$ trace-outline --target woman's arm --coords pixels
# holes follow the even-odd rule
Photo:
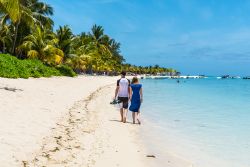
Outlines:
[[[132,89],[130,85],[129,87],[129,102],[131,100],[132,96]]]
[[[140,98],[142,104],[143,101],[143,91],[141,87],[140,92]]]

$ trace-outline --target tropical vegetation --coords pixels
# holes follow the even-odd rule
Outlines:
[[[53,75],[60,75],[64,73],[67,75],[74,76],[74,72],[79,73],[87,73],[91,74],[95,73],[100,74],[105,72],[107,74],[114,75],[123,70],[133,73],[146,74],[144,73],[152,74],[161,73],[176,74],[176,70],[168,68],[161,67],[157,65],[145,67],[132,65],[125,63],[125,59],[121,53],[121,44],[106,34],[102,26],[94,25],[89,32],[83,32],[79,34],[74,34],[68,25],[60,26],[57,30],[53,31],[54,23],[51,17],[54,12],[51,6],[39,0],[0,0],[0,51],[4,55],[0,55],[1,59],[15,60],[13,62],[31,63],[33,65],[37,64],[41,68],[41,63],[50,68],[58,71],[60,68],[62,73],[53,73]],[[2,61],[0,76],[5,77],[13,76],[14,77],[23,76],[17,75],[13,75],[3,74],[3,71],[8,72],[7,68],[34,68],[30,66],[14,66],[10,65],[11,61]],[[11,55],[12,55],[19,59],[9,58],[5,57]],[[28,73],[32,76],[36,77],[43,76],[40,72],[39,76]],[[8,62],[8,65],[3,65],[3,62]],[[30,71],[33,71],[39,68],[35,68]],[[17,69],[20,74],[21,69]]]
[[[72,69],[64,66],[50,67],[45,65],[40,61],[36,59],[27,59],[21,60],[13,56],[5,54],[0,54],[0,75],[1,77],[10,78],[27,78],[32,77],[36,78],[41,77],[62,76],[71,76],[71,77],[75,76],[75,74]]]

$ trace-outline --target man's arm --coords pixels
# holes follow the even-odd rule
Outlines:
[[[116,99],[119,89],[119,86],[117,86],[115,90],[115,94],[114,99]]]
[[[115,96],[114,98],[115,100],[118,94],[119,88],[119,84],[120,80],[117,80],[117,85],[115,91]]]

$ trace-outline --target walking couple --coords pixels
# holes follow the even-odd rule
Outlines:
[[[126,123],[126,120],[128,108],[129,107],[129,109],[132,113],[133,123],[134,125],[136,120],[138,121],[138,124],[141,124],[140,119],[139,121],[140,107],[143,100],[142,86],[139,82],[138,78],[137,77],[133,77],[132,81],[130,84],[130,80],[126,78],[125,79],[126,74],[127,73],[123,71],[121,74],[121,80],[120,78],[117,82],[117,86],[115,92],[115,99],[117,98],[119,102],[120,106],[121,122]],[[131,102],[130,106],[129,106],[129,102]]]

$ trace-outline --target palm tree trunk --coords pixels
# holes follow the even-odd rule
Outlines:
[[[14,56],[15,55],[15,51],[17,38],[19,25],[20,23],[20,19],[15,26],[15,28],[14,39],[12,48],[11,52]]]

